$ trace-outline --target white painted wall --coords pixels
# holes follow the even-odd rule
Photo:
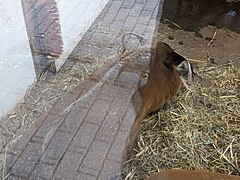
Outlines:
[[[0,118],[5,115],[23,98],[27,88],[31,85],[35,78],[35,73],[30,49],[21,5],[21,0],[0,0]],[[56,62],[57,68],[59,68],[74,49],[82,37],[97,17],[108,2],[110,0],[57,0],[60,16],[60,22],[62,29],[64,48],[64,52]]]
[[[0,117],[9,112],[15,105],[18,101],[22,99],[28,86],[34,81],[35,75],[32,59],[31,53],[28,41],[20,0],[0,0]]]
[[[64,52],[56,62],[57,69],[59,69],[66,59],[74,49],[84,34],[90,27],[93,22],[98,16],[109,1],[110,0],[57,0],[60,14],[60,22],[62,29],[63,40],[64,46]]]

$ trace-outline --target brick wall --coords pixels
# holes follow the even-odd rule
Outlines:
[[[24,14],[25,22],[28,34],[29,42],[31,49],[33,57],[36,74],[38,76],[48,68],[51,64],[50,60],[58,58],[62,54],[63,50],[63,43],[62,39],[60,22],[58,9],[57,4],[55,0],[22,0],[23,14]]]

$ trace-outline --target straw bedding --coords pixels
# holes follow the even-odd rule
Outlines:
[[[220,172],[228,174],[240,175],[240,114],[239,110],[240,102],[240,92],[239,88],[240,78],[240,73],[237,65],[239,57],[236,53],[239,48],[239,35],[233,33],[225,29],[217,30],[213,27],[208,27],[202,30],[203,38],[196,38],[193,33],[171,29],[166,25],[162,24],[159,33],[159,40],[166,42],[178,52],[179,52],[194,64],[194,69],[197,75],[195,81],[194,87],[189,84],[186,79],[187,87],[183,85],[178,96],[170,103],[165,106],[162,110],[151,115],[145,119],[141,127],[141,133],[139,139],[131,157],[125,164],[124,169],[126,179],[143,179],[150,175],[165,169],[174,168],[195,169]],[[84,77],[92,73],[105,60],[100,60],[93,63],[76,63],[72,68],[64,68],[57,76],[51,77],[43,77],[43,81],[36,82],[30,87],[21,103],[9,115],[4,118],[0,119],[0,170],[4,168],[6,157],[12,143],[18,139],[21,133],[53,106],[53,104],[65,94],[69,90],[84,80]],[[224,48],[222,42],[226,42],[224,45],[230,45]],[[222,59],[221,63],[216,60]],[[224,51],[224,56],[220,56]],[[3,171],[2,178],[5,175]]]
[[[193,34],[179,30],[171,30],[168,26],[161,24],[159,39],[167,42],[178,51],[192,57],[197,57],[200,59],[188,58],[194,65],[194,69],[197,75],[195,79],[194,87],[187,83],[188,87],[182,86],[179,95],[170,103],[164,106],[164,108],[146,118],[142,124],[140,136],[130,158],[125,164],[125,179],[143,179],[155,173],[172,168],[178,168],[196,170],[201,170],[219,172],[227,174],[240,175],[240,100],[240,90],[239,86],[240,80],[240,71],[235,65],[234,60],[228,59],[226,61],[216,62],[212,60],[219,57],[210,57],[211,44],[217,43],[217,37],[212,38],[212,43],[204,42],[208,47],[199,48],[196,46],[202,44],[202,38],[195,38],[196,43],[192,43]],[[177,40],[170,39],[169,36],[177,36],[177,33],[184,35],[182,40],[184,41],[186,49],[182,51],[178,49],[180,46]],[[218,30],[219,38],[227,35],[229,31],[225,29]],[[197,55],[188,52],[192,50],[194,45],[198,48]],[[216,32],[213,27],[208,27],[209,31]],[[220,46],[214,46],[215,49],[219,48],[222,50]],[[188,38],[192,42],[188,43]]]

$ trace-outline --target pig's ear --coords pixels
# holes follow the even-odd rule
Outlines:
[[[186,60],[184,57],[173,51],[174,52],[168,53],[168,55],[166,59],[166,63],[169,65],[173,65],[177,66],[182,62]]]

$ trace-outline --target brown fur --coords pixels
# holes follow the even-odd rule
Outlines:
[[[156,174],[147,179],[150,180],[240,180],[240,176],[235,176],[223,174],[210,172],[193,171],[189,170],[171,169],[172,170],[167,170]]]
[[[149,72],[150,72],[147,82],[143,86],[139,87],[138,92],[142,100],[141,105],[134,123],[131,129],[127,148],[128,152],[132,150],[133,145],[139,133],[141,123],[146,116],[150,113],[155,111],[159,109],[168,101],[172,100],[177,94],[179,90],[181,82],[180,78],[179,73],[176,69],[176,66],[186,59],[181,56],[173,51],[167,44],[158,41],[156,49],[155,57],[151,60]]]

